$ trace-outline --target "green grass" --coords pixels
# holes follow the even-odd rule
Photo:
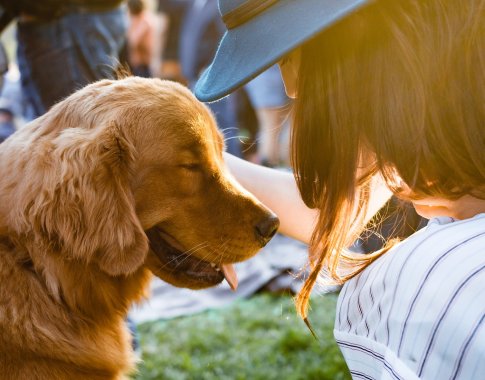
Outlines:
[[[138,380],[194,380],[228,379],[233,380],[304,380],[328,380],[350,379],[350,375],[334,340],[332,331],[334,322],[336,299],[336,294],[317,297],[313,300],[310,318],[320,340],[314,339],[304,324],[296,314],[291,297],[262,294],[247,300],[242,300],[224,309],[210,311],[193,316],[142,324],[139,329],[141,339],[143,363],[139,365],[139,373],[133,377]]]

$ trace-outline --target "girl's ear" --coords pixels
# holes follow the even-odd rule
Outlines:
[[[50,144],[48,163],[42,176],[42,183],[28,208],[28,218],[34,225],[34,235],[41,236],[44,241],[52,246],[54,241],[55,250],[69,258],[97,264],[101,270],[112,276],[127,275],[135,271],[144,263],[148,250],[148,241],[135,212],[134,198],[130,186],[130,179],[134,170],[136,152],[134,147],[118,124],[113,122],[90,130],[74,128],[64,129]]]

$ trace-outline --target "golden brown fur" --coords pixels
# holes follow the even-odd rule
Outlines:
[[[222,160],[223,142],[210,112],[182,86],[169,82],[136,78],[127,78],[120,81],[100,81],[81,90],[55,106],[45,115],[24,127],[0,146],[0,379],[118,379],[134,368],[130,340],[124,321],[130,305],[146,296],[146,289],[152,273],[177,286],[200,288],[214,285],[222,280],[221,275],[210,268],[209,263],[230,263],[244,260],[254,254],[269,240],[278,224],[274,216],[234,182],[227,173]],[[270,225],[262,236],[255,233],[255,224]],[[176,250],[187,254],[177,262]]]

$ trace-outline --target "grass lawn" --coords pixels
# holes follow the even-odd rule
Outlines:
[[[313,380],[328,380],[350,379],[350,375],[332,335],[337,295],[333,294],[315,297],[312,303],[311,321],[320,340],[316,341],[296,314],[291,297],[260,294],[246,300],[242,300],[224,309],[209,311],[193,316],[141,324],[139,328],[141,339],[143,363],[139,364],[139,372],[133,379],[140,380],[158,379],[169,380],[210,380],[214,379],[243,380]]]

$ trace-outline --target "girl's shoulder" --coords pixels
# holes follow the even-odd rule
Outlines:
[[[371,283],[381,283],[384,289],[393,289],[394,296],[402,296],[411,294],[413,289],[418,287],[424,289],[429,288],[446,290],[446,286],[441,287],[441,283],[450,284],[454,283],[458,284],[472,276],[478,275],[482,276],[485,284],[485,244],[485,214],[480,214],[466,220],[456,220],[446,217],[441,217],[430,220],[427,226],[400,243],[366,269],[361,275],[361,279],[356,278],[352,285],[359,288]],[[365,277],[366,281],[362,281]]]
[[[462,261],[468,256],[485,252],[485,214],[478,214],[472,218],[464,220],[458,220],[448,217],[438,217],[430,220],[426,227],[417,232],[397,245],[382,257],[382,261],[391,266],[397,267],[399,272],[402,272],[407,266],[418,267],[425,271],[428,266],[434,266],[437,259],[440,261],[445,259]],[[378,261],[371,267],[375,267],[379,266]],[[482,254],[482,260],[485,260],[485,256]]]
[[[431,219],[425,227],[409,238],[410,241],[422,239],[423,240],[436,240],[443,239],[443,235],[449,237],[449,239],[444,239],[442,243],[448,243],[451,241],[459,242],[461,240],[466,240],[472,236],[470,235],[477,235],[478,239],[481,234],[485,234],[485,213],[480,213],[471,218],[463,220],[457,220],[450,217],[438,217]]]
[[[459,373],[458,378],[475,378],[469,370],[476,374],[476,369],[485,370],[485,362],[479,360],[485,349],[485,341],[478,339],[485,331],[483,294],[485,294],[485,213],[470,219],[458,221],[447,218],[437,218],[430,221],[426,227],[399,244],[347,283],[340,294],[335,328],[337,335],[355,348],[357,342],[368,350],[380,346],[383,357],[394,357],[419,378],[451,378]]]
[[[485,214],[479,214],[474,217],[466,220],[457,220],[447,217],[440,217],[430,220],[426,226],[398,244],[368,267],[361,273],[346,283],[344,289],[351,290],[343,293],[349,295],[367,288],[371,285],[380,284],[382,289],[401,291],[411,288],[425,280],[430,281],[433,276],[448,276],[450,271],[461,276],[466,275],[470,265],[485,265]],[[404,283],[408,286],[400,287]]]

